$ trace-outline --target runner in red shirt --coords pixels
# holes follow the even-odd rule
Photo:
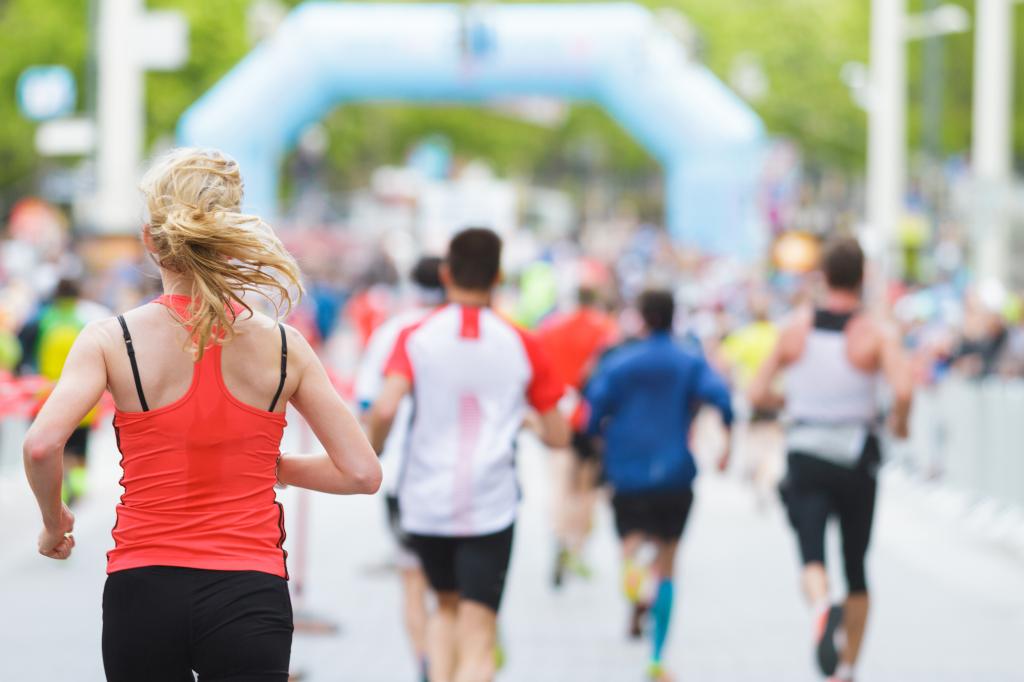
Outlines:
[[[569,448],[556,451],[555,467],[554,522],[557,545],[553,581],[556,588],[561,585],[567,570],[587,578],[590,572],[583,559],[583,551],[592,526],[593,513],[596,500],[600,465],[590,439],[586,434],[586,406],[579,396],[600,353],[615,344],[618,334],[617,326],[611,317],[598,308],[598,293],[590,287],[581,287],[578,293],[578,306],[575,311],[550,318],[539,330],[537,336],[565,387],[570,400],[574,401],[572,418],[573,438]]]

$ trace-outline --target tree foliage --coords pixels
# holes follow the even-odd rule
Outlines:
[[[868,60],[869,2],[861,0],[643,0],[653,9],[673,8],[689,18],[700,34],[701,57],[727,82],[739,56],[759,62],[769,82],[767,93],[752,105],[761,114],[770,133],[799,141],[811,165],[861,172],[866,142],[866,115],[853,102],[838,73],[846,62]],[[611,119],[593,106],[575,106],[563,123],[547,129],[488,110],[464,107],[364,104],[339,108],[325,120],[331,139],[329,159],[337,185],[353,186],[376,164],[398,161],[414,141],[438,131],[450,139],[456,155],[488,157],[501,171],[558,177],[568,171],[597,172],[623,183],[638,182],[658,171],[654,163]],[[92,83],[89,60],[91,9],[99,0],[0,0],[0,33],[5,47],[0,53],[0,190],[9,196],[29,189],[42,163],[32,148],[35,125],[19,115],[15,100],[15,82],[24,68],[36,64],[65,64],[78,77],[80,112],[88,108]],[[182,11],[190,22],[190,56],[186,67],[174,73],[152,73],[146,76],[147,142],[172,135],[179,115],[251,49],[245,17],[251,0],[149,0],[148,8],[173,8]],[[973,33],[944,38],[945,59],[942,142],[945,154],[961,153],[969,149]],[[1024,9],[1018,9],[1015,24],[1015,148],[1018,158],[1024,158],[1024,67]],[[921,49],[909,46],[909,142],[912,148],[920,144]],[[919,10],[925,0],[910,0],[911,10]],[[956,0],[973,12],[971,0]]]
[[[869,3],[858,0],[833,0],[829,2],[814,0],[735,0],[710,3],[699,0],[675,0],[675,5],[688,16],[701,33],[705,44],[705,57],[710,68],[727,81],[738,55],[749,54],[760,63],[770,84],[764,98],[752,104],[764,119],[769,132],[798,140],[813,164],[856,167],[863,162],[867,117],[853,102],[847,87],[840,78],[840,71],[846,62],[867,62]]]
[[[87,61],[89,12],[87,0],[7,0],[0,3],[0,39],[4,47],[0,50],[0,187],[22,192],[29,189],[39,164],[34,148],[35,123],[27,120],[19,113],[16,96],[17,80],[25,68],[34,65],[63,65],[69,67],[75,75],[78,86],[79,109],[86,107],[88,94]]]

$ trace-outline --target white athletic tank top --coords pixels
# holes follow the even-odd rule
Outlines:
[[[877,373],[866,373],[852,365],[848,358],[844,330],[852,315],[816,310],[813,326],[808,336],[803,354],[786,372],[785,385],[787,418],[793,423],[850,424],[871,425],[878,416],[877,399]]]

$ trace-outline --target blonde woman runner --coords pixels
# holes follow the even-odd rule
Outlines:
[[[124,476],[104,588],[102,649],[107,680],[146,682],[202,680],[287,680],[293,628],[282,507],[275,499],[276,482],[337,494],[374,494],[381,483],[381,468],[356,420],[334,391],[319,360],[300,333],[251,308],[257,296],[272,298],[280,315],[288,310],[300,288],[298,267],[271,230],[261,219],[240,212],[243,188],[237,163],[216,150],[176,149],[155,164],[141,183],[150,219],[142,230],[142,243],[160,267],[164,295],[120,316],[88,324],[74,344],[58,384],[24,440],[25,468],[44,520],[38,551],[51,559],[66,560],[74,548],[73,516],[61,502],[61,453],[70,434],[107,388],[117,405],[114,423]],[[289,401],[309,423],[328,454],[316,456],[281,455],[279,448]]]

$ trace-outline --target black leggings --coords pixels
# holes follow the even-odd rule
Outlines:
[[[108,576],[103,594],[102,653],[108,682],[192,682],[194,670],[200,682],[287,682],[293,629],[291,602],[285,579],[256,571],[221,571],[159,566],[118,571]]]
[[[803,564],[825,562],[825,534],[828,518],[834,514],[839,518],[845,573],[850,594],[867,592],[865,558],[871,534],[876,494],[876,476],[880,455],[877,439],[873,436],[868,439],[860,462],[853,468],[836,464],[806,453],[790,452],[788,456],[788,474],[782,486],[782,493],[789,517],[798,537]]]

